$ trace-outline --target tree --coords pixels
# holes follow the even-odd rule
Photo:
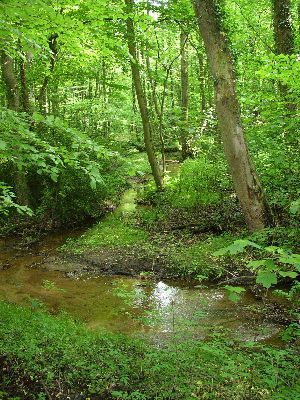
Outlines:
[[[291,6],[291,0],[272,0],[273,8],[273,25],[274,29],[275,49],[276,54],[282,54],[289,55],[293,54],[294,50],[294,37],[292,25]],[[295,105],[289,101],[288,88],[286,84],[279,83],[279,88],[281,95],[283,99],[286,103],[286,107],[290,110],[295,110]]]
[[[12,110],[17,111],[19,110],[20,102],[19,100],[18,81],[15,73],[13,60],[9,54],[3,49],[1,52],[1,62],[2,74],[3,80],[5,84],[6,97],[7,101],[7,107]]]
[[[188,156],[187,132],[188,112],[188,55],[187,51],[188,37],[187,33],[184,32],[184,30],[181,30],[180,37],[181,61],[181,130],[180,134],[182,150],[182,159],[185,160]]]
[[[261,229],[270,223],[270,215],[268,206],[258,177],[250,157],[241,122],[240,106],[238,100],[236,90],[236,76],[234,68],[234,64],[220,15],[220,8],[217,0],[193,0],[193,4],[200,32],[203,39],[214,82],[216,110],[220,129],[222,136],[225,153],[236,192],[240,202],[242,210],[249,228],[252,231]]]
[[[128,16],[126,20],[128,49],[130,56],[130,62],[132,74],[132,78],[134,83],[137,99],[141,116],[143,127],[145,147],[157,189],[160,190],[163,188],[163,184],[161,175],[155,154],[152,141],[151,128],[147,100],[142,86],[142,82],[139,69],[139,64],[137,54],[136,40],[133,20],[131,16],[133,12],[134,0],[125,0],[126,10]]]
[[[5,88],[7,101],[7,107],[14,111],[19,111],[20,104],[19,95],[18,84],[18,80],[15,72],[13,60],[10,55],[9,56],[3,48],[1,54],[1,63],[3,80],[5,84]],[[23,170],[18,167],[13,169],[14,182],[15,186],[17,203],[23,206],[29,206],[29,189],[27,183],[26,176]]]
[[[274,28],[275,48],[275,52],[278,54],[292,54],[294,50],[294,37],[292,25],[291,6],[291,0],[272,0],[273,8],[273,24]]]

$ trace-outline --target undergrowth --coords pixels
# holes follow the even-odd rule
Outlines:
[[[291,349],[278,349],[251,344],[237,345],[219,336],[209,341],[194,341],[180,342],[174,339],[173,343],[158,348],[144,340],[113,334],[92,332],[65,316],[53,317],[45,312],[23,308],[1,302],[0,307],[0,362],[1,366],[0,391],[2,399],[44,399],[48,398],[109,399],[150,399],[185,399],[253,400],[258,399],[296,400],[300,395],[299,353]]]

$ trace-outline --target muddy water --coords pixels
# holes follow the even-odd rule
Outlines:
[[[39,244],[26,249],[19,249],[15,240],[0,241],[0,299],[18,304],[27,305],[34,309],[44,307],[52,313],[67,312],[76,319],[83,321],[91,328],[131,334],[146,334],[160,339],[174,333],[202,338],[213,331],[220,332],[229,331],[230,336],[236,339],[254,341],[274,340],[282,328],[278,323],[265,320],[262,303],[255,299],[250,293],[246,293],[239,304],[231,303],[222,289],[214,287],[200,289],[179,281],[166,282],[132,278],[116,277],[98,277],[85,275],[80,278],[67,277],[62,273],[54,271],[47,271],[47,265],[41,262],[71,235],[51,235]]]

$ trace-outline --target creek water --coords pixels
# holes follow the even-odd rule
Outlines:
[[[79,276],[67,275],[59,271],[47,270],[47,261],[68,238],[79,236],[83,231],[50,234],[37,244],[22,247],[16,238],[0,239],[0,300],[28,306],[34,310],[43,306],[52,313],[66,312],[74,318],[84,322],[90,328],[132,334],[148,335],[161,341],[177,333],[182,337],[189,336],[204,338],[213,333],[226,333],[234,339],[245,341],[265,341],[280,344],[279,335],[283,327],[265,312],[263,301],[256,299],[251,292],[246,292],[238,303],[234,303],[229,300],[224,289],[214,286],[200,288],[194,283],[181,280],[173,281],[156,281],[146,277],[136,278],[117,276],[99,276],[84,274]],[[139,185],[135,185],[124,193],[114,214],[120,216],[134,212],[137,208],[136,201]],[[178,164],[168,166],[172,174],[178,170]]]
[[[38,244],[25,248],[19,248],[16,239],[0,240],[0,299],[18,304],[29,306],[33,309],[44,307],[54,314],[66,312],[76,319],[83,321],[90,328],[130,334],[148,335],[155,339],[162,340],[176,333],[183,337],[187,335],[203,339],[213,332],[221,333],[227,331],[232,338],[244,341],[259,341],[276,342],[282,327],[279,323],[266,319],[263,303],[255,298],[250,292],[246,292],[239,303],[231,303],[224,290],[218,287],[198,288],[196,284],[183,281],[158,281],[139,278],[96,276],[83,275],[79,278],[67,276],[60,272],[47,270],[47,264],[44,259],[55,252],[58,246],[62,245],[71,233],[50,235]]]

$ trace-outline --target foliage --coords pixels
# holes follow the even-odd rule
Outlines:
[[[16,210],[19,214],[23,215],[26,214],[30,216],[34,215],[33,214],[32,210],[27,206],[23,206],[18,204],[14,201],[16,196],[12,190],[12,187],[7,186],[4,182],[0,182],[0,191],[1,189],[2,193],[0,196],[0,214],[7,216],[11,210],[12,209]]]
[[[233,240],[234,236],[227,234],[217,236],[210,236],[204,239],[196,241],[194,243],[187,245],[183,244],[170,251],[171,260],[174,270],[178,272],[180,276],[187,277],[192,277],[196,278],[201,276],[201,280],[211,280],[218,279],[222,276],[226,275],[226,271],[228,260],[224,260],[224,263],[220,262],[216,263],[216,259],[212,255],[217,248],[218,250],[221,246],[225,246]],[[239,264],[239,260],[235,260],[235,264]]]
[[[214,253],[214,255],[218,256],[226,254],[235,254],[243,252],[246,246],[251,246],[260,250],[262,255],[266,255],[267,257],[262,259],[250,261],[248,264],[249,269],[256,274],[256,282],[268,289],[272,286],[277,284],[278,280],[278,276],[294,279],[298,277],[298,272],[300,272],[300,254],[294,254],[290,251],[276,246],[272,246],[262,247],[248,240],[236,240],[229,246]]]
[[[167,189],[166,195],[172,205],[176,207],[194,207],[198,205],[216,204],[220,204],[224,198],[227,190],[230,186],[225,164],[220,163],[216,165],[205,157],[200,156],[193,160],[187,160],[182,164],[178,178],[171,179]]]
[[[219,339],[208,342],[174,342],[162,348],[158,348],[144,341],[117,335],[87,331],[84,327],[64,316],[54,317],[40,311],[21,308],[4,303],[0,303],[1,320],[0,325],[0,347],[2,374],[0,379],[1,383],[2,396],[20,398],[26,396],[30,399],[36,399],[51,395],[53,397],[57,395],[75,397],[81,394],[87,397],[94,397],[124,399],[182,399],[197,398],[239,400],[248,398],[260,400],[273,399],[295,399],[299,394],[299,375],[297,367],[299,360],[298,354],[289,350],[279,350],[272,348],[257,347],[253,349],[246,345],[233,348],[232,343]]]
[[[117,153],[109,151],[89,138],[88,136],[69,126],[58,117],[50,116],[45,118],[36,112],[31,121],[24,115],[8,110],[2,109],[0,129],[2,134],[1,143],[1,159],[2,169],[16,169],[22,171],[29,186],[38,186],[39,190],[32,194],[30,199],[37,216],[55,219],[64,222],[68,221],[76,215],[76,219],[80,220],[84,216],[96,216],[103,214],[103,203],[108,197],[112,198],[118,194],[119,187],[126,184],[118,169],[121,164]],[[5,176],[12,185],[15,181],[12,173]],[[30,124],[36,124],[33,130]]]

